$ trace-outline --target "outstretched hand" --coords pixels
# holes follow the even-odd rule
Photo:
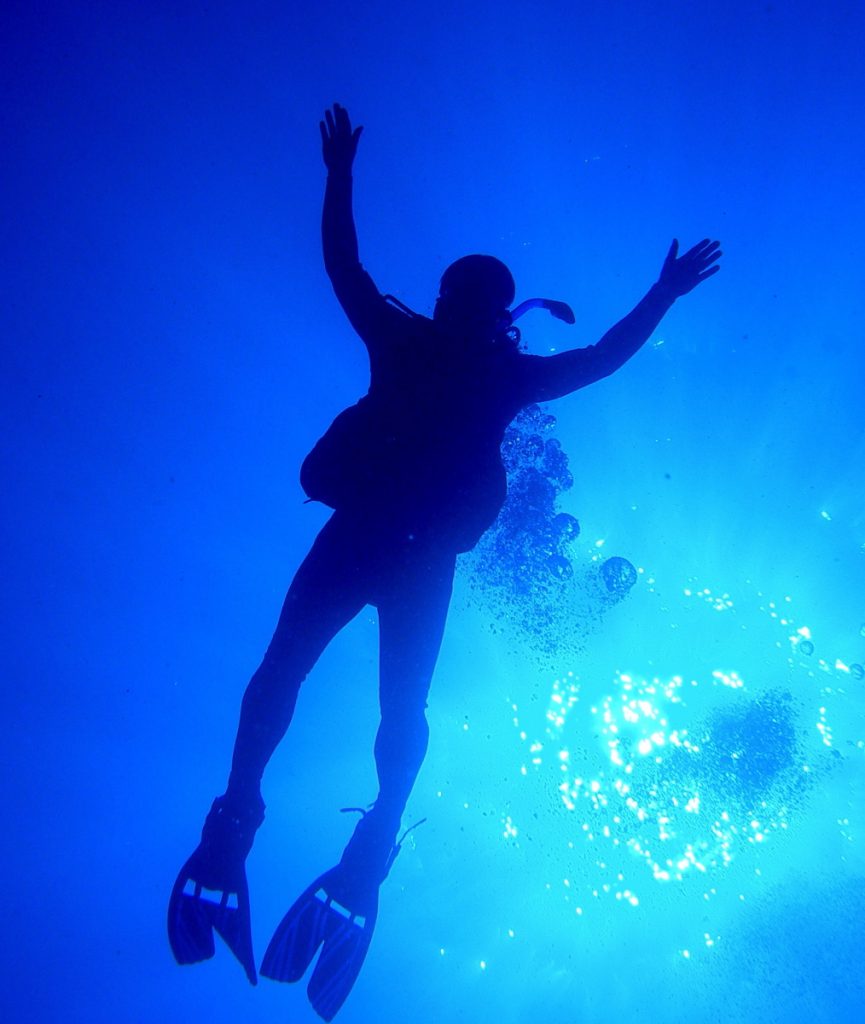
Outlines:
[[[665,260],[657,283],[667,289],[677,298],[686,294],[692,290],[700,283],[716,273],[721,268],[716,262],[722,255],[719,242],[705,239],[677,258],[679,240],[674,239]]]
[[[320,122],[320,127],[324,163],[330,171],[339,170],[350,171],[355,155],[360,135],[363,129],[359,126],[353,130],[346,109],[335,103],[333,109],[325,111],[325,120]]]

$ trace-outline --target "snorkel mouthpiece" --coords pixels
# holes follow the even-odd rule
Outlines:
[[[575,324],[575,316],[569,305],[562,301],[543,298],[531,298],[522,302],[512,310],[505,310],[498,323],[498,333],[509,340],[512,345],[519,346],[521,339],[521,334],[519,328],[515,326],[515,321],[531,309],[538,308],[543,308],[549,311],[552,316],[569,324]]]
[[[575,324],[575,316],[569,305],[562,301],[543,298],[532,298],[522,302],[511,311],[511,322],[515,321],[531,309],[538,308],[548,309],[552,316],[569,324]]]

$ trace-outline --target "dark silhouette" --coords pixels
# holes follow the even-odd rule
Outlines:
[[[380,886],[397,854],[400,819],[427,748],[426,700],[444,629],[457,554],[471,549],[495,518],[506,496],[506,478],[499,450],[507,425],[524,406],[562,397],[616,372],[645,342],[673,302],[718,270],[719,243],[704,240],[680,257],[674,240],[656,282],[639,304],[595,345],[543,358],[521,352],[514,317],[537,305],[573,323],[566,304],[532,299],[510,312],[516,289],[508,268],[492,257],[472,254],[446,269],[432,319],[416,315],[378,290],[360,263],[352,211],[352,165],[362,128],[352,129],[347,112],[336,104],[320,125],[327,178],[322,227],[325,266],[342,307],[369,351],[371,381],[368,394],[338,417],[304,462],[300,478],[307,493],[335,509],[291,583],[272,641],[244,696],[227,792],[216,799],[203,827],[201,843],[179,873],[169,908],[169,936],[176,959],[183,964],[213,956],[213,929],[222,936],[255,984],[245,860],[264,815],[259,786],[266,765],[290,723],[301,684],[330,640],[368,603],[379,609],[381,722],[374,746],[379,792],[372,809],[363,813],[339,863],[305,891],[278,928],[265,956],[261,973],[281,980],[298,981],[323,941],[324,948],[307,990],[314,1008],[327,1021],[338,1011],[356,979],[373,932]]]

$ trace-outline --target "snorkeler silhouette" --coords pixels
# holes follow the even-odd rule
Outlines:
[[[638,305],[595,345],[540,358],[521,351],[514,319],[537,306],[572,324],[575,317],[564,303],[533,298],[510,310],[516,290],[508,267],[491,256],[470,254],[445,270],[432,319],[415,314],[378,290],[360,263],[352,211],[352,166],[362,128],[352,129],[347,111],[336,104],[320,125],[327,176],[322,227],[325,266],[341,306],[368,350],[371,380],[368,394],[337,418],[303,463],[300,480],[308,496],[335,509],[291,582],[272,641],[244,696],[227,792],[215,800],[204,825],[200,844],[181,870],[171,896],[167,920],[171,946],[178,963],[197,962],[214,955],[213,931],[219,932],[255,984],[245,861],[265,814],[259,788],[264,769],[290,724],[301,684],[331,639],[368,603],[379,609],[381,722],[373,747],[380,791],[372,808],[363,814],[338,864],[308,886],[280,924],[263,959],[262,974],[282,981],[299,981],[322,944],[322,951],[307,990],[314,1010],[327,1021],[338,1011],[358,976],[375,925],[379,890],[400,848],[399,823],[427,748],[426,701],[445,626],[457,554],[470,550],[496,517],[507,493],[500,448],[507,425],[524,406],[560,398],[614,373],[641,348],[672,304],[718,270],[719,244],[705,239],[681,256],[673,240],[657,281]]]

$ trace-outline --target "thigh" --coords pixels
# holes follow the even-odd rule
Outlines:
[[[370,600],[369,568],[365,559],[362,533],[335,514],[320,532],[308,554],[298,569],[287,593],[265,660],[300,660],[305,675],[331,640]]]
[[[384,589],[378,600],[380,639],[380,698],[383,714],[407,701],[412,707],[425,706],[430,684],[442,641],[453,585],[455,556],[448,553],[413,559],[404,566],[394,581]]]

